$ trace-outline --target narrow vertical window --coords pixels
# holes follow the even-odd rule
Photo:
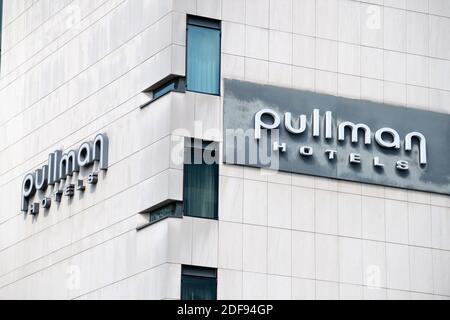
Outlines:
[[[199,267],[189,266],[182,266],[181,285],[181,300],[217,300],[217,269]]]
[[[190,16],[187,17],[187,36],[186,79],[186,89],[190,91],[219,95],[220,93],[220,60],[221,26],[220,21]]]
[[[218,219],[218,189],[219,171],[218,162],[216,158],[218,155],[217,144],[209,142],[194,140],[187,140],[185,150],[184,179],[183,201],[184,205],[184,215],[202,218],[214,219]]]

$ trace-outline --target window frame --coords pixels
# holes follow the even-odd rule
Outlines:
[[[221,20],[219,20],[198,16],[188,14],[186,18],[186,35],[185,58],[185,73],[186,77],[185,86],[185,91],[210,95],[215,96],[221,96],[222,88],[221,90],[222,67],[222,24]],[[218,84],[218,93],[211,93],[188,89],[188,56],[189,34],[189,25],[215,30],[219,31],[219,61]]]
[[[147,102],[140,106],[141,110],[142,109],[148,106],[155,101],[156,101],[161,98],[170,93],[173,92],[185,93],[186,90],[185,85],[185,79],[184,77],[176,76],[175,77],[171,76],[168,80],[164,80],[148,89],[147,89],[143,92],[146,93],[153,95],[152,96],[151,100]],[[155,92],[162,90],[167,86],[171,84],[174,84],[174,88],[172,88],[166,92],[165,92],[159,96],[155,97]]]
[[[156,208],[149,211],[149,224],[153,224],[166,219],[170,217],[178,217],[178,218],[183,216],[182,209],[183,209],[182,202],[178,201],[173,201],[166,204],[159,206]],[[154,220],[152,220],[152,215],[154,216],[161,211],[166,209],[170,209],[171,210],[169,214],[165,215],[162,216]]]
[[[191,217],[195,218],[211,220],[219,220],[219,189],[220,185],[219,164],[218,162],[219,156],[218,152],[220,152],[219,145],[217,142],[213,141],[202,140],[193,138],[186,138],[184,148],[183,178],[183,216]],[[215,190],[214,189],[215,195],[214,213],[212,217],[204,217],[196,215],[186,213],[186,203],[185,199],[186,193],[187,174],[186,165],[196,165],[191,163],[186,163],[186,156],[187,148],[189,148],[189,156],[192,157],[192,150],[199,149],[197,146],[200,142],[202,146],[201,151],[203,155],[205,148],[213,144],[216,152],[215,156],[216,162],[212,164],[215,168],[214,176],[216,177]],[[203,161],[203,156],[202,157],[202,163]],[[189,146],[186,144],[189,143]]]
[[[167,94],[176,89],[177,85],[176,81],[169,81],[160,87],[152,91],[153,96],[152,101],[156,100],[162,97]]]
[[[184,301],[192,301],[188,300],[182,298],[183,290],[183,282],[187,276],[190,280],[197,279],[208,279],[213,280],[214,286],[213,299],[208,301],[213,301],[217,300],[217,288],[218,284],[217,273],[217,269],[215,268],[197,266],[187,265],[181,265],[180,292],[180,299]]]
[[[166,201],[162,203],[147,210],[140,212],[142,214],[148,215],[148,222],[142,225],[137,227],[137,232],[149,226],[169,218],[183,218],[183,205],[182,201]],[[152,214],[156,214],[157,212],[171,207],[173,209],[171,214],[164,215],[157,219],[152,220]]]

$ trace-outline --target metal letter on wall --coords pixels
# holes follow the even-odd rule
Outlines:
[[[417,190],[446,194],[450,193],[450,115],[446,114],[363,100],[345,98],[306,91],[225,79],[224,84],[224,163],[274,169],[282,171]],[[273,151],[273,143],[285,146],[285,152]],[[306,157],[306,151],[312,154]]]
[[[78,150],[70,150],[63,154],[61,150],[57,150],[50,154],[48,158],[48,164],[36,169],[35,172],[27,174],[22,182],[21,201],[21,212],[33,212],[36,216],[39,212],[39,204],[45,209],[49,209],[51,205],[51,197],[46,197],[45,192],[49,186],[54,186],[58,183],[57,188],[53,190],[54,199],[56,203],[61,202],[61,198],[63,194],[69,197],[73,197],[75,193],[75,184],[70,182],[72,176],[83,168],[92,167],[95,171],[94,162],[98,161],[98,169],[104,171],[108,169],[108,157],[109,141],[106,134],[98,134],[93,141],[83,142]],[[87,176],[88,184],[93,185],[98,183],[98,172],[94,171]],[[79,176],[76,181],[77,185],[77,191],[82,192],[86,189],[82,180]],[[34,197],[38,190],[44,198],[35,203],[31,203],[30,199]]]

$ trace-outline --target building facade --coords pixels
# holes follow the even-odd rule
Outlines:
[[[450,109],[450,1],[443,0],[3,0],[0,94],[0,299],[443,299],[450,299],[450,212],[449,179],[436,189],[395,186],[380,179],[377,183],[318,174],[302,174],[295,170],[273,170],[224,162],[225,112],[239,118],[241,110],[228,101],[226,82],[234,83],[238,89],[250,84],[258,87],[249,96],[257,105],[266,90],[282,90],[349,99],[370,102],[400,111],[397,120],[419,110],[448,124]],[[430,152],[434,137],[427,136],[429,167],[441,158],[440,177],[450,177],[448,156]],[[445,127],[440,136],[449,141],[450,133]],[[200,152],[200,162],[191,161]],[[363,114],[377,115],[377,110]]]

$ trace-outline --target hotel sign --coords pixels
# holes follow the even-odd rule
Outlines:
[[[226,79],[224,97],[224,162],[230,164],[243,165],[352,181],[446,194],[450,194],[450,115],[363,100],[358,100],[317,93]]]
[[[21,211],[35,215],[39,214],[39,208],[50,209],[52,202],[60,203],[63,195],[71,199],[75,194],[75,192],[84,192],[86,188],[84,180],[80,178],[80,174],[81,170],[88,170],[98,163],[98,170],[108,170],[108,152],[109,142],[108,137],[104,134],[98,134],[93,141],[87,141],[81,144],[78,149],[73,149],[63,153],[61,150],[57,150],[50,154],[46,165],[25,176],[22,183],[21,200]],[[98,181],[98,171],[93,170],[87,174],[87,185],[96,185]],[[53,186],[53,195],[48,197],[45,194],[49,186]],[[43,197],[38,197],[36,193],[41,193]],[[30,200],[39,198],[38,202]],[[74,179],[76,173],[78,178]]]

